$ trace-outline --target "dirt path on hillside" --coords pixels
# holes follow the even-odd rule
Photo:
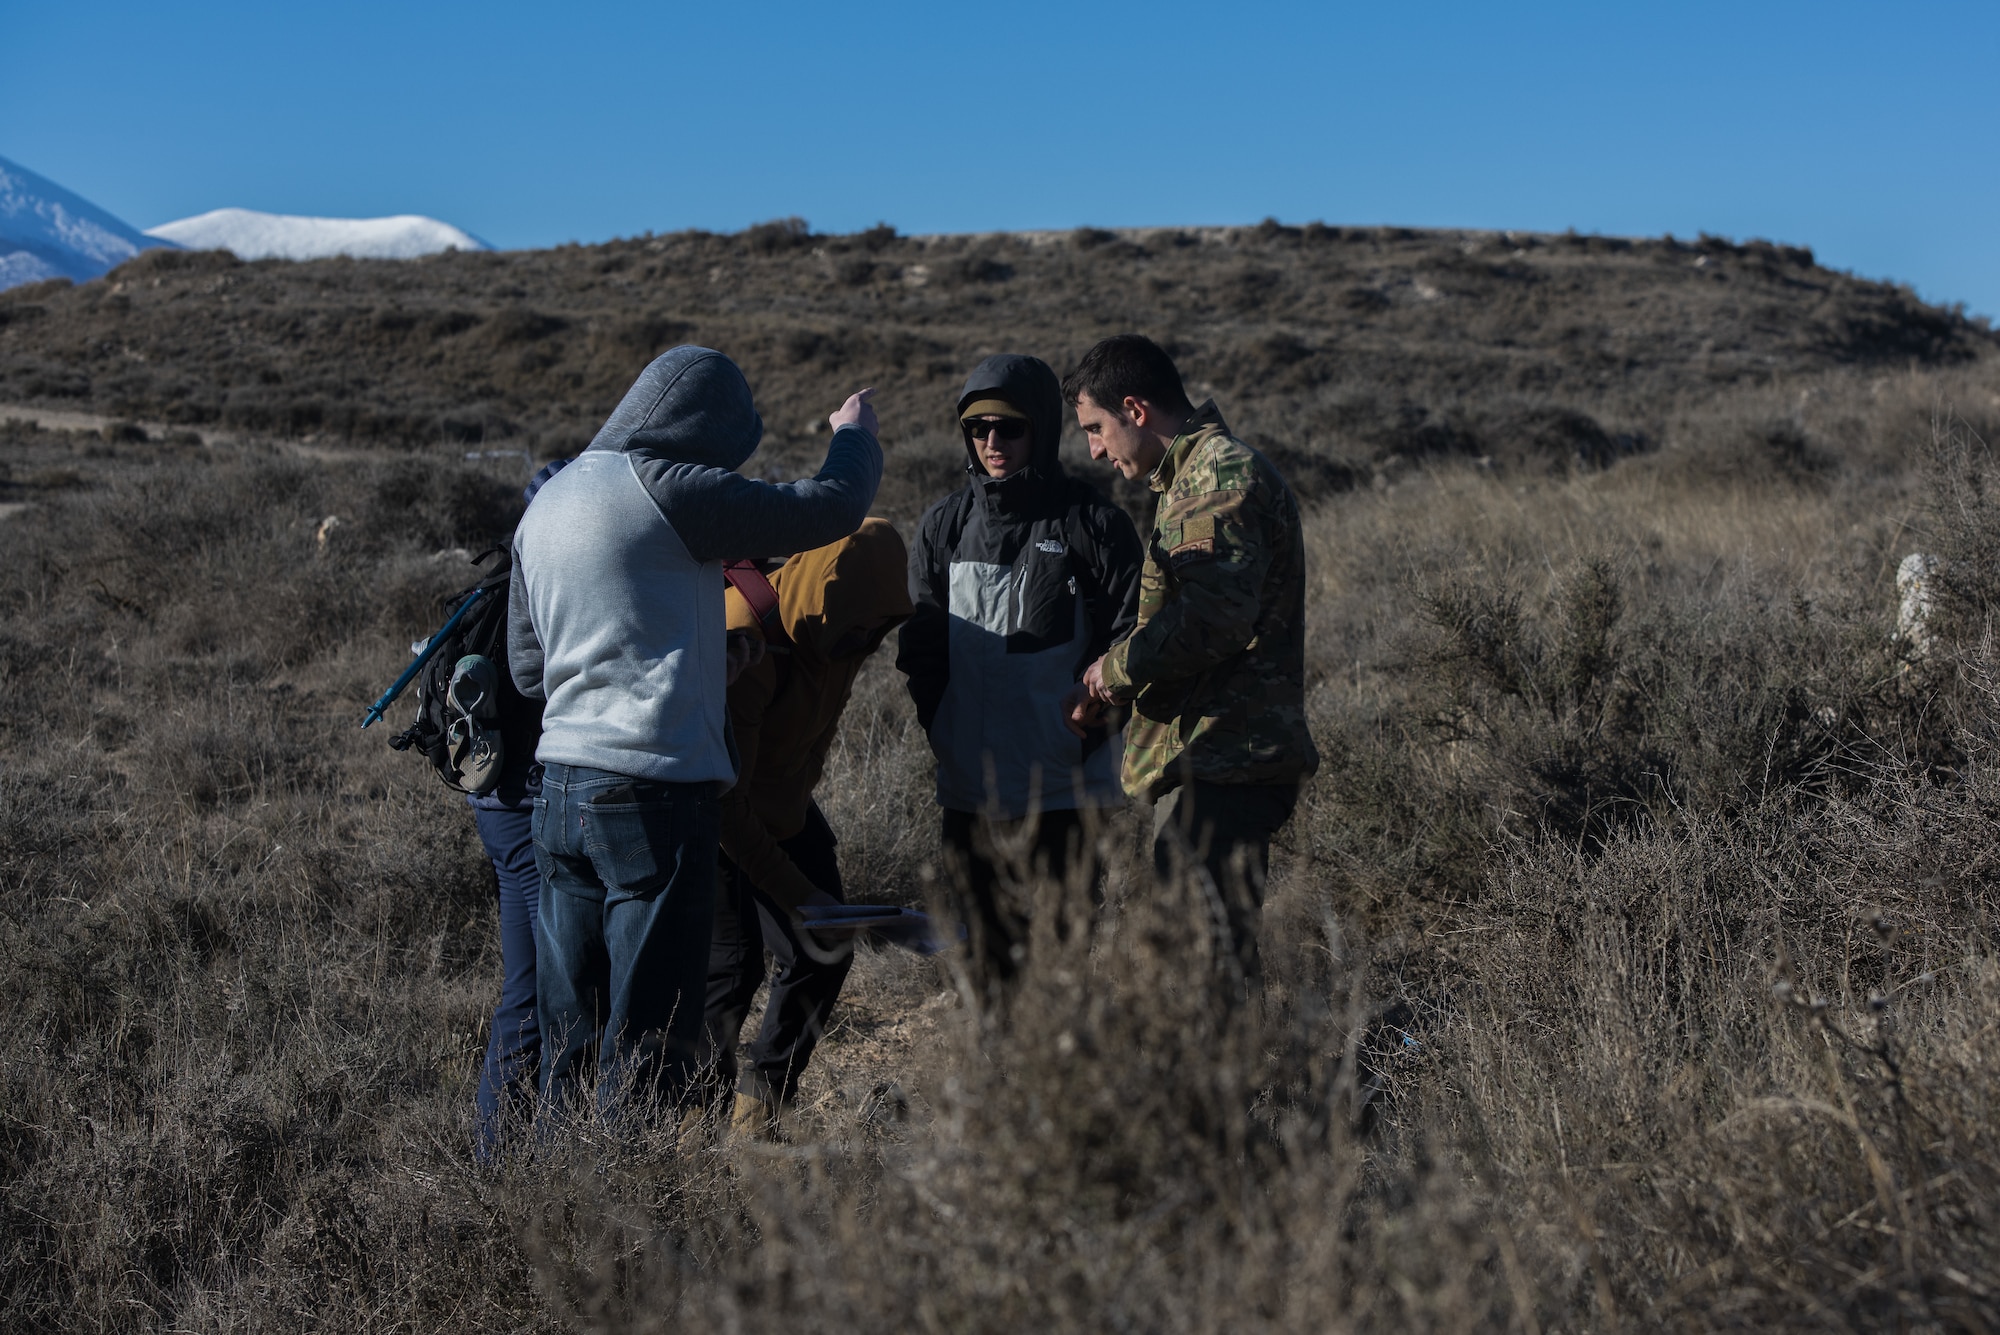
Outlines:
[[[237,437],[226,433],[129,418],[115,418],[103,414],[0,404],[0,421],[24,421],[47,431],[101,432],[115,423],[129,423],[143,429],[149,437],[164,437],[174,431],[190,431],[199,436],[204,445],[234,443]]]
[[[163,441],[173,432],[193,432],[205,447],[266,444],[301,457],[330,461],[401,452],[389,447],[333,445],[321,444],[311,438],[290,440],[246,437],[227,431],[94,413],[0,403],[0,424],[10,420],[23,421],[47,431],[101,433],[115,424],[128,424],[142,429],[152,441]],[[491,451],[486,453],[513,455],[516,451]],[[468,459],[483,452],[468,452]]]
[[[27,422],[45,430],[101,430],[110,420],[102,415],[13,406],[0,406],[0,421],[13,420]]]
[[[378,445],[326,445],[311,437],[303,439],[279,439],[244,436],[231,432],[95,413],[0,403],[0,423],[23,422],[45,431],[104,435],[109,427],[120,425],[141,428],[152,443],[163,444],[175,433],[193,433],[205,448],[247,447],[279,450],[297,457],[332,463],[366,457],[407,454],[410,450]],[[466,461],[520,461],[530,476],[535,468],[532,453],[526,450],[489,448],[463,451]],[[32,507],[31,501],[0,501],[0,523]]]

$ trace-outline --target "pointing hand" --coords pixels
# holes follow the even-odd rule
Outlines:
[[[841,408],[830,416],[829,421],[835,431],[847,426],[856,426],[873,436],[879,436],[879,425],[876,411],[869,399],[875,390],[871,387],[859,390],[848,398]]]

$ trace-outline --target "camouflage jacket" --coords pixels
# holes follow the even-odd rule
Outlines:
[[[1319,766],[1304,712],[1304,547],[1296,498],[1267,458],[1232,436],[1212,400],[1198,410],[1148,480],[1159,496],[1141,579],[1137,628],[1103,657],[1102,678],[1119,699],[1132,703],[1122,773],[1123,788],[1135,799],[1157,799],[1189,779],[1236,784],[1296,782]]]

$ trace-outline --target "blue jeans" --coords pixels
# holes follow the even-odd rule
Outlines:
[[[595,1068],[600,1108],[678,1099],[687,1088],[699,1060],[706,972],[715,903],[720,820],[718,785],[651,782],[597,769],[553,763],[544,766],[541,795],[534,803],[534,840],[543,883],[537,938],[538,1013],[543,1042],[542,1093],[554,1108]]]
[[[524,1114],[538,1078],[541,1061],[541,1037],[536,1014],[536,935],[541,883],[532,836],[531,810],[473,809],[481,841],[496,873],[503,971],[500,999],[493,1016],[483,1070],[476,1097],[479,1161],[490,1162],[498,1151],[503,1107]]]

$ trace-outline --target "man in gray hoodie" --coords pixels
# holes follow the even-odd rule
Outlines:
[[[859,528],[875,495],[883,468],[875,413],[864,389],[831,416],[834,436],[817,477],[785,484],[754,481],[734,472],[754,451],[763,429],[743,373],[728,357],[709,349],[679,346],[649,364],[584,453],[540,490],[516,531],[509,613],[509,669],[523,696],[545,701],[537,759],[544,771],[532,831],[543,882],[537,938],[537,1012],[543,1040],[542,1092],[551,1105],[571,1091],[595,1057],[600,1105],[678,1097],[698,1055],[715,892],[720,793],[736,780],[736,764],[726,734],[724,560],[785,556],[831,543]]]

